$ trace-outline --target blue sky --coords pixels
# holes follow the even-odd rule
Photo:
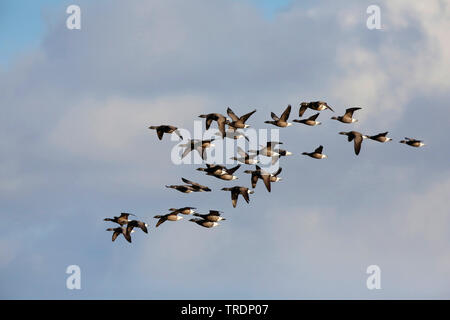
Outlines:
[[[2,2],[0,70],[0,215],[6,228],[0,236],[0,297],[41,299],[114,298],[162,299],[179,298],[294,298],[434,298],[450,298],[450,214],[446,201],[450,188],[448,125],[450,96],[450,46],[448,42],[450,7],[441,1],[418,2],[380,1],[382,30],[366,29],[366,8],[372,1],[289,1],[263,1],[157,0],[151,1],[77,1],[82,9],[82,30],[66,30],[65,6],[72,3],[56,1]],[[256,128],[272,128],[264,123],[272,111],[278,114],[290,103],[293,107],[290,119],[297,118],[300,101],[326,100],[341,115],[348,106],[362,106],[357,115],[359,122],[348,126],[329,119],[334,113],[324,110],[319,117],[323,124],[314,128],[298,125],[279,130],[285,148],[295,154],[281,161],[283,181],[274,184],[270,195],[259,182],[248,206],[241,198],[234,209],[228,195],[219,189],[233,184],[208,177],[193,169],[198,166],[174,165],[169,157],[176,143],[167,136],[160,142],[147,126],[168,123],[191,130],[198,115],[211,112],[225,113],[229,105],[238,115],[257,108],[249,123]],[[198,207],[201,212],[211,209],[223,210],[227,220],[214,230],[203,229],[185,220],[155,228],[154,215],[166,212],[168,208],[189,205]],[[133,212],[150,224],[149,235],[135,232],[132,246],[120,239],[113,243],[103,218],[116,215],[123,211]],[[394,141],[386,144],[364,141],[360,156],[354,156],[351,143],[337,133],[351,128],[369,134],[387,131]],[[163,186],[179,183],[181,176],[212,187],[212,193],[184,195]],[[66,290],[66,269],[72,263],[81,266],[83,290]],[[382,269],[381,291],[369,291],[366,287],[366,268],[374,263]],[[417,150],[398,143],[405,135],[424,139],[428,146]],[[329,159],[318,161],[299,155],[322,144]],[[240,186],[251,184],[243,166],[237,173]],[[123,281],[116,276],[125,273],[137,281]]]
[[[2,50],[0,50],[0,63],[5,66],[18,54],[35,49],[39,44],[45,34],[46,25],[44,19],[45,12],[49,10],[55,15],[58,9],[64,15],[65,9],[69,4],[76,4],[76,2],[64,0],[41,0],[31,1],[21,0],[17,1],[11,0],[4,0],[1,5],[0,22],[0,42],[2,45]],[[272,18],[277,11],[285,7],[289,4],[290,0],[251,0],[254,5],[259,6],[263,11],[267,18]]]

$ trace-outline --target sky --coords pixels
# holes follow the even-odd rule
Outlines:
[[[4,228],[0,236],[0,299],[450,299],[450,213],[447,202],[450,186],[449,150],[450,98],[450,4],[446,1],[379,1],[382,29],[368,30],[366,9],[373,1],[243,1],[235,0],[73,1],[41,0],[32,2],[2,1],[0,8],[0,212]],[[293,108],[290,120],[297,118],[300,101],[326,100],[336,112],[325,110],[319,116],[322,126],[309,127],[298,124],[279,130],[283,147],[294,154],[280,161],[282,181],[273,184],[270,195],[259,181],[248,205],[240,198],[236,209],[231,206],[230,195],[219,189],[237,184],[204,176],[195,165],[173,165],[170,156],[178,140],[166,135],[161,142],[147,126],[169,123],[191,131],[200,114],[214,112],[225,114],[229,106],[239,115],[257,109],[248,122],[254,128],[269,128],[270,112],[281,113],[289,103]],[[167,222],[156,229],[154,215],[165,213],[169,207],[196,206],[200,212],[218,208],[227,219],[214,229],[204,229],[188,221],[189,217],[177,222]],[[137,230],[130,245],[122,237],[111,243],[111,234],[104,230],[112,225],[102,220],[124,212],[132,212],[150,225],[148,235]],[[394,141],[384,144],[364,140],[360,156],[354,156],[352,144],[337,132],[354,130],[370,134],[388,131]],[[211,193],[182,194],[163,185],[180,183],[182,176],[213,188]],[[66,7],[72,3],[81,6],[81,30],[66,29]],[[81,270],[81,290],[66,289],[66,268],[77,264]],[[355,115],[360,121],[350,125],[328,119],[351,106],[363,107]],[[366,268],[376,264],[381,269],[381,290],[368,290]],[[300,155],[313,149],[322,144],[329,159],[316,160]],[[422,138],[427,145],[417,150],[397,142],[405,137]],[[239,185],[251,186],[243,165],[237,172]]]

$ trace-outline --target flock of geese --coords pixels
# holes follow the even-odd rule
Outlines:
[[[271,157],[274,165],[281,157],[292,155],[291,152],[279,148],[282,142],[270,141],[259,150],[250,150],[246,152],[237,146],[238,157],[234,155],[231,159],[247,165],[255,165],[255,170],[245,170],[244,173],[251,175],[251,186],[254,190],[259,179],[262,180],[267,190],[271,192],[271,183],[283,180],[279,175],[282,170],[281,166],[275,173],[267,172],[258,166],[258,156]],[[242,132],[237,130],[251,127],[246,122],[257,110],[253,110],[239,118],[229,107],[226,112],[229,118],[219,113],[211,113],[198,116],[206,120],[206,130],[209,130],[213,122],[216,121],[219,131],[216,135],[231,139],[249,138]],[[220,221],[226,220],[218,210],[211,210],[205,214],[197,213],[195,207],[184,207],[182,208],[171,208],[167,214],[154,216],[157,221],[156,228],[166,221],[177,221],[183,219],[182,215],[192,215],[198,217],[188,220],[206,228],[218,227]],[[112,242],[121,234],[131,243],[131,235],[136,227],[148,234],[147,223],[137,220],[129,220],[130,213],[122,213],[119,217],[107,218],[103,220],[119,224],[117,228],[108,228],[107,231],[113,231]],[[301,102],[299,110],[299,118],[292,121],[313,127],[322,123],[317,120],[321,111],[328,109],[335,112],[326,102],[321,101]],[[339,134],[347,136],[348,143],[353,141],[355,154],[359,155],[363,140],[368,139],[383,143],[393,140],[387,136],[388,131],[371,136],[355,131],[339,132]],[[233,174],[240,168],[241,164],[231,168],[218,164],[206,164],[206,168],[196,168],[205,174],[228,182],[238,178]],[[178,146],[186,148],[180,157],[183,158],[193,151],[197,151],[203,160],[207,160],[206,149],[214,147],[213,138],[208,140],[189,140],[185,143]],[[183,193],[204,192],[211,192],[211,188],[181,177],[181,180],[186,184],[178,185],[166,185],[167,188],[171,188]],[[231,192],[232,207],[236,207],[239,195],[249,204],[249,195],[255,193],[251,189],[243,186],[223,187],[221,190]],[[291,111],[290,104],[279,117],[271,111],[271,120],[264,122],[282,128],[292,126],[292,122],[288,122]],[[169,125],[162,125],[158,126],[150,126],[149,129],[155,130],[160,141],[165,134],[176,133],[181,140],[184,140],[177,127]],[[360,107],[347,108],[343,116],[334,116],[330,118],[346,124],[357,122],[353,115],[355,111],[361,110]],[[323,146],[321,145],[312,152],[305,152],[301,154],[316,159],[324,159],[328,157],[323,152]],[[417,148],[425,145],[420,139],[406,138],[398,142]],[[301,118],[307,109],[319,111],[307,118]]]

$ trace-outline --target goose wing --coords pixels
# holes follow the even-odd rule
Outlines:
[[[245,123],[251,115],[255,113],[256,111],[256,109],[244,115],[240,118],[241,121]]]
[[[280,118],[281,121],[286,122],[288,120],[291,110],[291,105],[288,105],[288,106],[282,114]]]
[[[232,110],[233,109],[229,108],[227,110],[228,117],[229,116],[231,117],[233,121],[238,121],[239,119],[236,115]]]
[[[317,148],[316,148],[314,152],[317,153],[322,154],[323,148],[323,146],[321,145]]]

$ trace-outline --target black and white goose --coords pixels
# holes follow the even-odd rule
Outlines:
[[[222,165],[216,164],[206,164],[206,168],[198,168],[195,170],[200,171],[208,173],[206,174],[218,175],[225,174],[226,172],[226,167]]]
[[[291,110],[291,105],[288,105],[288,106],[279,118],[275,113],[271,112],[271,116],[273,120],[274,121],[265,121],[265,123],[274,125],[280,127],[287,127],[292,125],[293,124],[286,121],[288,120]]]
[[[307,108],[318,111],[322,111],[326,109],[328,109],[334,112],[334,111],[326,102],[322,101],[315,101],[311,102],[302,102],[300,105],[299,113],[299,117],[302,117]]]
[[[191,151],[196,150],[199,154],[203,160],[206,160],[206,149],[215,146],[213,142],[214,138],[207,140],[199,140],[193,139],[195,140],[190,140],[186,143],[184,144],[180,144],[179,147],[184,147],[186,148],[183,153],[181,157],[181,159],[188,155]]]
[[[115,228],[109,228],[105,230],[108,231],[113,231],[112,239],[113,243],[119,235],[122,234],[127,241],[131,243],[132,242],[131,235],[134,231],[133,230],[129,233],[127,233],[127,229],[123,227],[117,227]]]
[[[253,194],[255,192],[245,187],[237,186],[233,186],[235,187],[227,188],[222,188],[221,190],[225,191],[229,191],[231,192],[231,196],[232,202],[233,207],[237,207],[236,206],[239,194],[240,195],[242,195],[246,202],[249,203],[250,199],[249,198],[249,194]]]
[[[112,218],[105,218],[104,221],[109,221],[117,223],[122,226],[126,224],[130,221],[128,218],[131,215],[135,216],[134,215],[130,213],[121,213],[121,215],[119,217],[115,216]]]
[[[232,156],[230,159],[238,161],[245,164],[257,164],[259,161],[256,159],[257,155],[250,155],[248,154],[238,146],[237,149],[238,153],[240,157]]]
[[[383,143],[386,142],[392,141],[392,138],[387,137],[388,132],[383,132],[385,133],[380,133],[376,135],[372,136],[367,135],[366,137],[369,139]]]
[[[224,167],[220,173],[218,174],[213,173],[209,172],[205,173],[208,175],[213,176],[219,179],[229,181],[238,179],[238,177],[233,175],[235,171],[239,169],[241,165],[237,165],[237,166],[227,169],[229,168]],[[203,168],[199,168],[196,170],[201,169],[205,169]],[[198,170],[201,171],[203,170]]]
[[[331,119],[339,121],[343,123],[353,123],[358,121],[358,120],[353,118],[353,113],[356,111],[362,109],[359,107],[355,107],[351,108],[348,108],[343,116],[335,116],[331,117]]]
[[[319,147],[314,150],[314,151],[309,153],[307,152],[303,152],[302,155],[306,155],[316,159],[322,159],[327,158],[327,155],[323,154],[323,147],[321,144]]]
[[[221,217],[221,211],[214,210],[210,210],[209,213],[205,214],[195,213],[194,216],[200,217],[205,220],[213,222],[218,222],[223,220],[227,220],[225,218]]]
[[[310,126],[314,126],[319,125],[322,123],[318,121],[315,121],[320,114],[321,113],[317,113],[313,115],[306,119],[294,119],[293,122],[301,123]]]
[[[425,142],[424,144],[422,140],[419,140],[412,138],[405,137],[405,140],[402,140],[399,142],[413,147],[420,147],[425,146]]]
[[[199,116],[201,118],[205,118],[206,120],[206,129],[207,131],[210,127],[212,123],[212,121],[216,121],[218,125],[219,131],[222,137],[223,138],[224,138],[226,134],[225,130],[225,126],[228,122],[227,118],[221,114],[217,113],[212,113],[208,114],[204,114]]]
[[[148,233],[148,228],[147,230],[148,225],[144,222],[136,220],[131,220],[133,221],[128,222],[126,230],[127,234],[131,234],[134,228],[140,228],[143,232]]]
[[[202,192],[209,192],[212,190],[211,189],[207,187],[191,181],[187,179],[183,178],[182,177],[182,181],[186,183],[186,185],[166,185],[167,188],[171,188],[179,191],[183,193]]]
[[[208,228],[212,228],[218,226],[219,224],[218,222],[214,222],[200,218],[194,218],[189,220],[189,221],[193,222],[203,227]]]
[[[174,214],[178,214],[178,213],[186,215],[194,214],[196,208],[194,207],[184,207],[180,208],[170,208],[169,211]]]
[[[263,170],[258,166],[256,166],[256,170],[245,170],[244,173],[251,174],[251,182],[253,190],[256,186],[259,179],[263,180],[267,190],[271,193],[271,183],[273,182],[277,182],[282,180],[283,179],[277,176],[282,172],[282,168],[279,168],[276,173],[272,174],[267,172]]]
[[[231,109],[232,108],[228,108],[227,111],[228,116],[232,119],[232,121],[228,123],[228,124],[230,128],[239,129],[247,128],[251,127],[249,125],[245,123],[251,115],[253,115],[256,111],[256,109],[240,117],[237,116]]]
[[[150,126],[149,129],[156,130],[159,140],[162,140],[164,133],[169,133],[167,134],[175,133],[179,136],[182,141],[183,139],[183,138],[179,131],[177,127],[169,125],[161,125],[159,126]]]
[[[249,139],[244,133],[237,130],[226,130],[224,137],[221,133],[222,132],[216,132],[215,135],[219,135],[223,137],[224,139],[226,138],[235,140],[243,138],[248,141],[249,141]]]
[[[163,215],[158,215],[154,216],[155,219],[159,219],[156,225],[156,227],[157,227],[166,221],[177,221],[183,219],[183,217],[182,216],[178,216],[178,213],[170,212],[172,213],[170,213]]]
[[[362,141],[368,137],[356,131],[351,131],[349,132],[340,132],[339,134],[343,135],[347,135],[348,139],[349,142],[354,141],[354,150],[356,155],[359,155],[361,148]]]

